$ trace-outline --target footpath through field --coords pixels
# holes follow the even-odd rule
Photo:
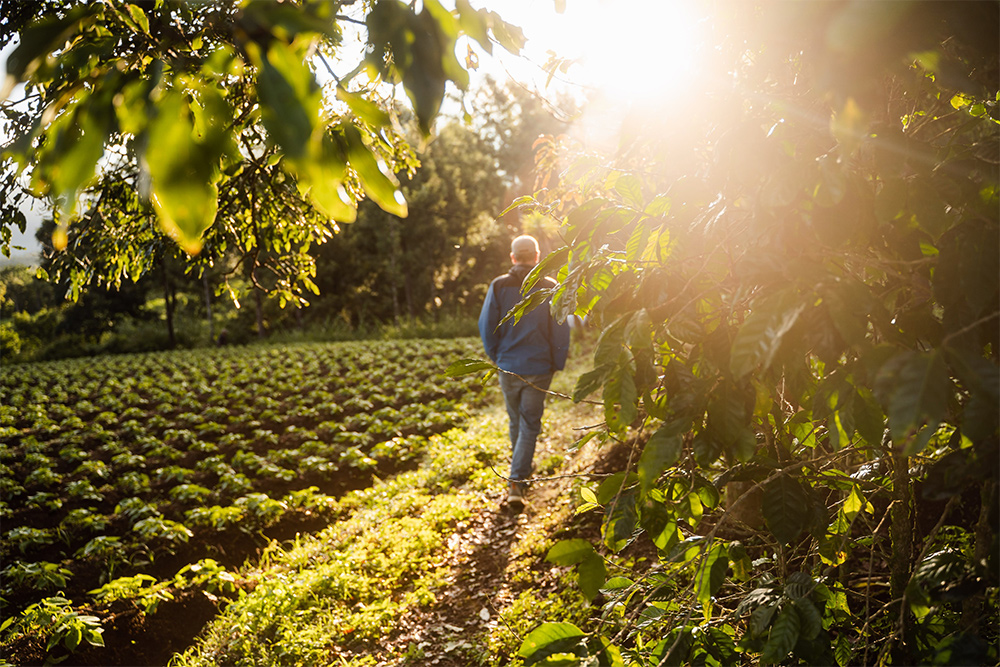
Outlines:
[[[582,620],[589,610],[567,571],[543,561],[549,546],[569,531],[582,535],[596,531],[593,517],[573,517],[580,494],[574,490],[594,471],[598,453],[591,445],[573,452],[571,446],[581,435],[573,429],[601,421],[594,407],[551,398],[535,460],[537,477],[553,478],[535,484],[524,511],[516,515],[502,506],[506,483],[501,477],[509,461],[506,418],[498,390],[482,411],[470,419],[467,427],[435,436],[419,469],[401,473],[343,497],[338,508],[341,518],[317,534],[298,538],[289,549],[269,548],[256,566],[241,573],[250,585],[205,629],[196,645],[171,661],[175,665],[251,664],[424,665],[510,664],[525,634],[544,620]],[[571,371],[558,378],[553,390],[567,392],[578,374]]]

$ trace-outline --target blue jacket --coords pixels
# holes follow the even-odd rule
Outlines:
[[[548,374],[564,368],[568,353],[570,334],[568,323],[558,324],[551,314],[548,300],[524,315],[515,326],[512,319],[497,327],[509,310],[523,299],[520,291],[523,280],[532,267],[520,264],[513,266],[509,272],[492,280],[478,320],[480,334],[487,354],[492,361],[502,369],[522,376]],[[551,279],[546,278],[538,282],[532,291],[556,284]]]

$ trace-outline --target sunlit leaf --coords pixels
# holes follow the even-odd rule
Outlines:
[[[577,539],[562,540],[558,542],[550,548],[546,556],[545,560],[563,566],[575,565],[581,562],[592,554],[595,554],[594,547],[589,541],[577,538]]]
[[[388,113],[373,102],[363,97],[361,94],[349,92],[342,87],[338,86],[336,90],[337,98],[346,103],[352,112],[367,123],[374,126],[379,127],[390,125],[390,117]]]
[[[524,660],[526,665],[534,664],[550,655],[569,650],[581,644],[586,636],[578,627],[570,623],[543,623],[525,637],[517,655]]]
[[[488,362],[476,359],[460,359],[450,364],[445,371],[445,375],[451,377],[455,377],[488,370],[493,370],[497,367]]]
[[[708,603],[725,581],[725,577],[729,564],[728,552],[724,544],[717,543],[707,552],[695,576],[695,587],[698,601],[703,604]]]
[[[396,185],[379,167],[378,161],[363,141],[360,132],[352,125],[344,125],[343,130],[347,145],[347,155],[350,166],[357,172],[365,191],[379,207],[388,213],[401,217],[407,217],[407,205]]]
[[[190,254],[196,254],[201,249],[201,235],[213,222],[216,214],[218,193],[216,185],[221,147],[217,145],[202,145],[196,142],[194,126],[188,106],[183,96],[178,92],[171,90],[166,92],[159,102],[157,117],[150,123],[147,155],[156,157],[146,159],[151,180],[152,202],[161,225],[168,234],[175,238],[184,250]]]

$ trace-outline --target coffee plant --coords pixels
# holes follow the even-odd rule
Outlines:
[[[997,23],[995,3],[897,5],[890,17],[883,3],[754,3],[719,3],[710,17],[713,67],[689,95],[701,114],[625,109],[620,144],[607,154],[567,137],[541,138],[537,160],[549,187],[513,203],[552,218],[563,244],[526,278],[525,290],[551,272],[559,283],[524,300],[522,311],[549,299],[556,317],[583,316],[599,333],[592,369],[581,377],[571,398],[601,402],[606,422],[590,436],[624,444],[628,463],[619,474],[581,490],[580,510],[601,513],[602,540],[560,542],[549,553],[550,561],[576,569],[581,590],[599,606],[600,623],[590,632],[568,622],[543,624],[527,637],[520,653],[526,664],[995,664],[998,658],[998,432],[1000,313],[1000,174],[995,156],[1000,130],[997,35],[976,26]],[[629,555],[654,553],[646,568],[626,567]],[[454,371],[482,370],[469,360]]]

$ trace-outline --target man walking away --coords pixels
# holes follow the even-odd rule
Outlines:
[[[499,380],[507,408],[512,449],[508,503],[520,507],[523,503],[528,479],[531,475],[536,441],[540,432],[545,396],[555,371],[563,369],[567,358],[571,328],[565,323],[559,324],[552,318],[548,301],[527,313],[514,325],[512,319],[500,324],[504,316],[522,299],[521,288],[524,279],[539,260],[538,242],[531,236],[523,235],[514,239],[511,245],[511,260],[513,265],[509,272],[492,280],[478,320],[479,329],[486,353],[501,370]],[[551,287],[555,284],[549,277],[538,282],[532,290]]]

